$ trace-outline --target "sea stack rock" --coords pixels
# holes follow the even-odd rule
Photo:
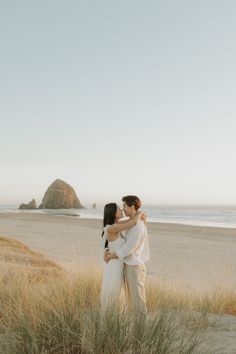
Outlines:
[[[96,203],[93,203],[92,208],[93,209],[97,209]]]
[[[62,209],[79,208],[83,208],[74,190],[70,185],[63,181],[59,179],[57,179],[50,185],[45,193],[41,204],[39,207],[41,209]]]
[[[37,207],[35,199],[31,199],[33,200],[27,204],[24,204],[24,203],[19,206],[19,209],[25,209],[29,210],[33,209],[37,209]]]

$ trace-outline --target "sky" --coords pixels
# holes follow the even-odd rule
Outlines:
[[[124,194],[137,194],[145,204],[219,204],[236,205],[236,40],[236,0],[157,0],[153,1],[127,0],[114,1],[48,0],[10,0],[0,2],[0,181],[0,204],[15,204],[29,201],[33,198],[40,203],[47,188],[57,177],[71,184],[83,204],[119,201]]]

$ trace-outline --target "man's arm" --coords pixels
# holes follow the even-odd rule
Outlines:
[[[114,259],[118,258],[122,260],[123,261],[125,257],[134,252],[138,245],[140,240],[141,234],[141,230],[139,227],[135,226],[129,232],[129,234],[127,238],[127,242],[118,250],[117,251],[112,253],[106,252],[104,256],[104,260],[107,262],[112,259]]]
[[[118,257],[119,258],[123,261],[125,257],[126,257],[135,251],[139,244],[141,236],[141,230],[139,226],[136,226],[131,229],[127,238],[127,242],[118,250],[115,252]]]

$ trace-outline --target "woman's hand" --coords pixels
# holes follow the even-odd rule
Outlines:
[[[147,222],[147,215],[144,213],[143,212],[140,218],[146,225]]]
[[[137,223],[140,219],[143,213],[140,211],[139,212],[138,211],[132,219],[135,223],[136,225]]]

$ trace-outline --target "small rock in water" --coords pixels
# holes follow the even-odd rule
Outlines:
[[[37,207],[35,199],[31,199],[33,200],[27,204],[24,204],[24,203],[19,206],[19,209],[24,209],[28,210],[33,209],[37,209]]]

